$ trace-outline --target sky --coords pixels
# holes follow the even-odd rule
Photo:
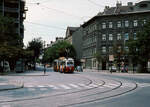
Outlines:
[[[78,27],[91,18],[95,16],[98,12],[102,12],[104,10],[105,6],[109,6],[112,7],[116,6],[116,4],[117,0],[26,0],[26,6],[28,9],[28,10],[26,14],[26,18],[24,22],[25,29],[24,36],[24,44],[27,45],[29,41],[30,41],[34,38],[36,38],[41,37],[43,41],[46,41],[46,44],[50,44],[51,41],[55,41],[55,38],[58,37],[65,37],[66,30],[68,26],[74,27]],[[121,1],[123,5],[127,5],[127,2],[131,2],[135,3],[139,0],[134,0],[126,1],[128,0],[123,0]]]

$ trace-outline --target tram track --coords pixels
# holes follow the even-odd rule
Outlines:
[[[86,96],[84,96],[80,97],[78,101],[80,100],[82,101],[80,102],[68,104],[60,105],[57,107],[71,107],[77,105],[78,105],[78,106],[83,104],[92,103],[100,101],[105,100],[119,96],[124,95],[133,91],[137,89],[138,85],[135,83],[132,84],[136,85],[132,88],[127,90],[125,90],[119,93],[115,94],[110,94],[110,95],[107,93],[111,93],[109,92],[115,93],[113,92],[111,91],[118,91],[118,88],[120,91],[120,87],[121,87],[123,83],[121,83],[121,85],[111,90],[103,91],[104,92],[99,92]],[[90,95],[90,97],[93,96],[93,100],[91,97],[90,100],[86,100],[84,101],[82,100],[81,99],[89,97]],[[102,96],[104,97],[97,97],[96,99],[95,95],[98,96]],[[107,97],[107,95],[105,96],[103,95],[107,94],[109,95]]]
[[[60,93],[56,94],[43,95],[35,97],[26,98],[10,100],[4,101],[0,101],[0,103],[13,102],[11,103],[15,102],[24,101],[32,100],[45,99],[43,98],[57,99],[57,101],[56,102],[60,100],[62,96],[63,97],[71,99],[70,97],[67,96],[76,96],[76,97],[71,98],[73,99],[79,99],[76,103],[76,101],[72,102],[67,102],[66,103],[67,99],[62,103],[59,103],[61,104],[54,106],[57,107],[65,107],[78,105],[83,104],[95,102],[111,98],[126,94],[127,93],[131,92],[137,88],[139,86],[135,83],[132,83],[136,85],[130,89],[124,91],[120,93],[108,95],[109,96],[100,97],[98,96],[104,95],[108,93],[110,93],[114,91],[114,92],[120,90],[124,83],[121,81],[113,79],[109,79],[105,78],[101,79],[93,77],[94,78],[92,78],[85,76],[77,75],[80,76],[82,78],[84,78],[89,81],[86,83],[84,83],[88,86],[90,86],[92,84],[97,84],[97,87],[90,88],[88,89],[80,90],[69,92]],[[100,90],[100,87],[104,87],[103,86],[108,84],[108,81],[119,83],[117,84],[119,85],[111,89],[104,90]],[[86,97],[91,97],[91,99],[86,99]],[[87,93],[88,93],[88,95],[84,94]],[[84,99],[80,101],[79,100],[81,99]],[[80,96],[77,95],[82,95]],[[96,95],[96,99],[95,97]]]
[[[41,95],[36,97],[25,98],[10,100],[0,101],[0,103],[13,102],[23,101],[32,100],[40,99],[44,98],[53,97],[65,95],[76,93],[81,93],[79,92],[91,90],[96,88],[98,87],[94,87],[92,88],[81,90],[69,92],[60,93],[56,94],[52,95],[54,94],[48,95],[43,95],[45,96]],[[82,76],[79,76],[83,78],[84,78],[90,82],[85,83],[86,86],[88,86],[94,82],[94,81],[86,77]],[[98,86],[101,86],[105,84],[106,83],[102,80],[101,79],[101,84]]]

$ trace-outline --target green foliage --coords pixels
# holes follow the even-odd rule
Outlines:
[[[137,39],[135,40],[130,40],[128,44],[128,45],[130,49],[130,56],[131,56],[133,60],[138,61],[139,65],[140,63],[140,69],[139,67],[140,72],[147,72],[147,63],[150,58],[150,22],[149,22],[145,25],[144,25],[143,29],[137,33]]]
[[[16,34],[15,24],[15,20],[14,19],[9,17],[5,17],[1,15],[0,16],[0,61],[4,61],[5,60],[9,61],[10,65],[10,66],[12,69],[10,70],[13,70],[15,65],[16,60],[19,58],[20,54],[21,51],[22,53],[22,48],[23,44],[21,44],[22,42],[22,40],[20,36]]]
[[[34,52],[34,57],[37,59],[40,55],[43,49],[43,42],[41,38],[34,38],[32,41],[28,42],[28,44],[27,49]]]
[[[34,68],[35,70],[36,62],[36,61],[42,53],[43,51],[43,42],[41,38],[34,38],[32,41],[28,42],[28,44],[27,49],[29,53],[26,53],[30,55],[29,57],[32,64],[33,63],[34,64]],[[33,55],[32,56],[32,54],[33,54]]]
[[[99,51],[95,53],[94,56],[98,62],[99,64],[103,59],[103,58],[100,52],[101,51]]]
[[[69,57],[76,58],[76,53],[74,48],[73,45],[72,45],[66,41],[59,41],[59,42],[55,44],[51,47],[47,48],[47,50],[45,52],[43,60],[47,62],[51,62],[55,59],[59,58],[60,57]]]
[[[20,45],[21,41],[21,37],[15,33],[16,29],[15,28],[15,20],[13,18],[5,17],[0,15],[0,39],[1,37],[0,41],[0,45],[8,45],[12,46],[13,44],[13,46]]]

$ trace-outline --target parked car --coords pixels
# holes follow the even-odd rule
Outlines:
[[[116,72],[117,70],[116,66],[111,66],[113,67],[109,67],[110,72]]]
[[[8,61],[1,61],[0,65],[4,73],[5,72],[10,72],[10,68],[9,63]]]

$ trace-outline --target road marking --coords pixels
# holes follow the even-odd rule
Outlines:
[[[67,86],[62,84],[63,85],[58,85],[61,87],[65,89],[71,89],[71,88]]]
[[[53,85],[46,85],[49,87],[55,89],[59,89],[59,88]]]
[[[150,83],[137,83],[139,87],[150,87]]]
[[[25,85],[25,87],[29,88],[36,87],[34,85]]]
[[[113,88],[115,87],[108,84],[104,84],[106,85],[102,85],[104,86],[102,87]]]
[[[0,107],[11,107],[11,105],[3,105]]]
[[[0,83],[0,85],[8,85],[8,83]]]
[[[83,84],[79,83],[78,85],[82,87],[89,88],[93,88],[88,85]]]
[[[89,86],[95,88],[93,87],[98,87],[98,85],[94,84],[90,84]]]
[[[80,89],[82,88],[77,85],[73,84],[68,84],[71,86],[78,89]]]
[[[40,85],[39,85],[36,87],[43,88],[46,86]]]
[[[133,87],[136,85],[132,83],[123,83],[121,87],[123,88],[124,87],[130,87],[128,88]]]

